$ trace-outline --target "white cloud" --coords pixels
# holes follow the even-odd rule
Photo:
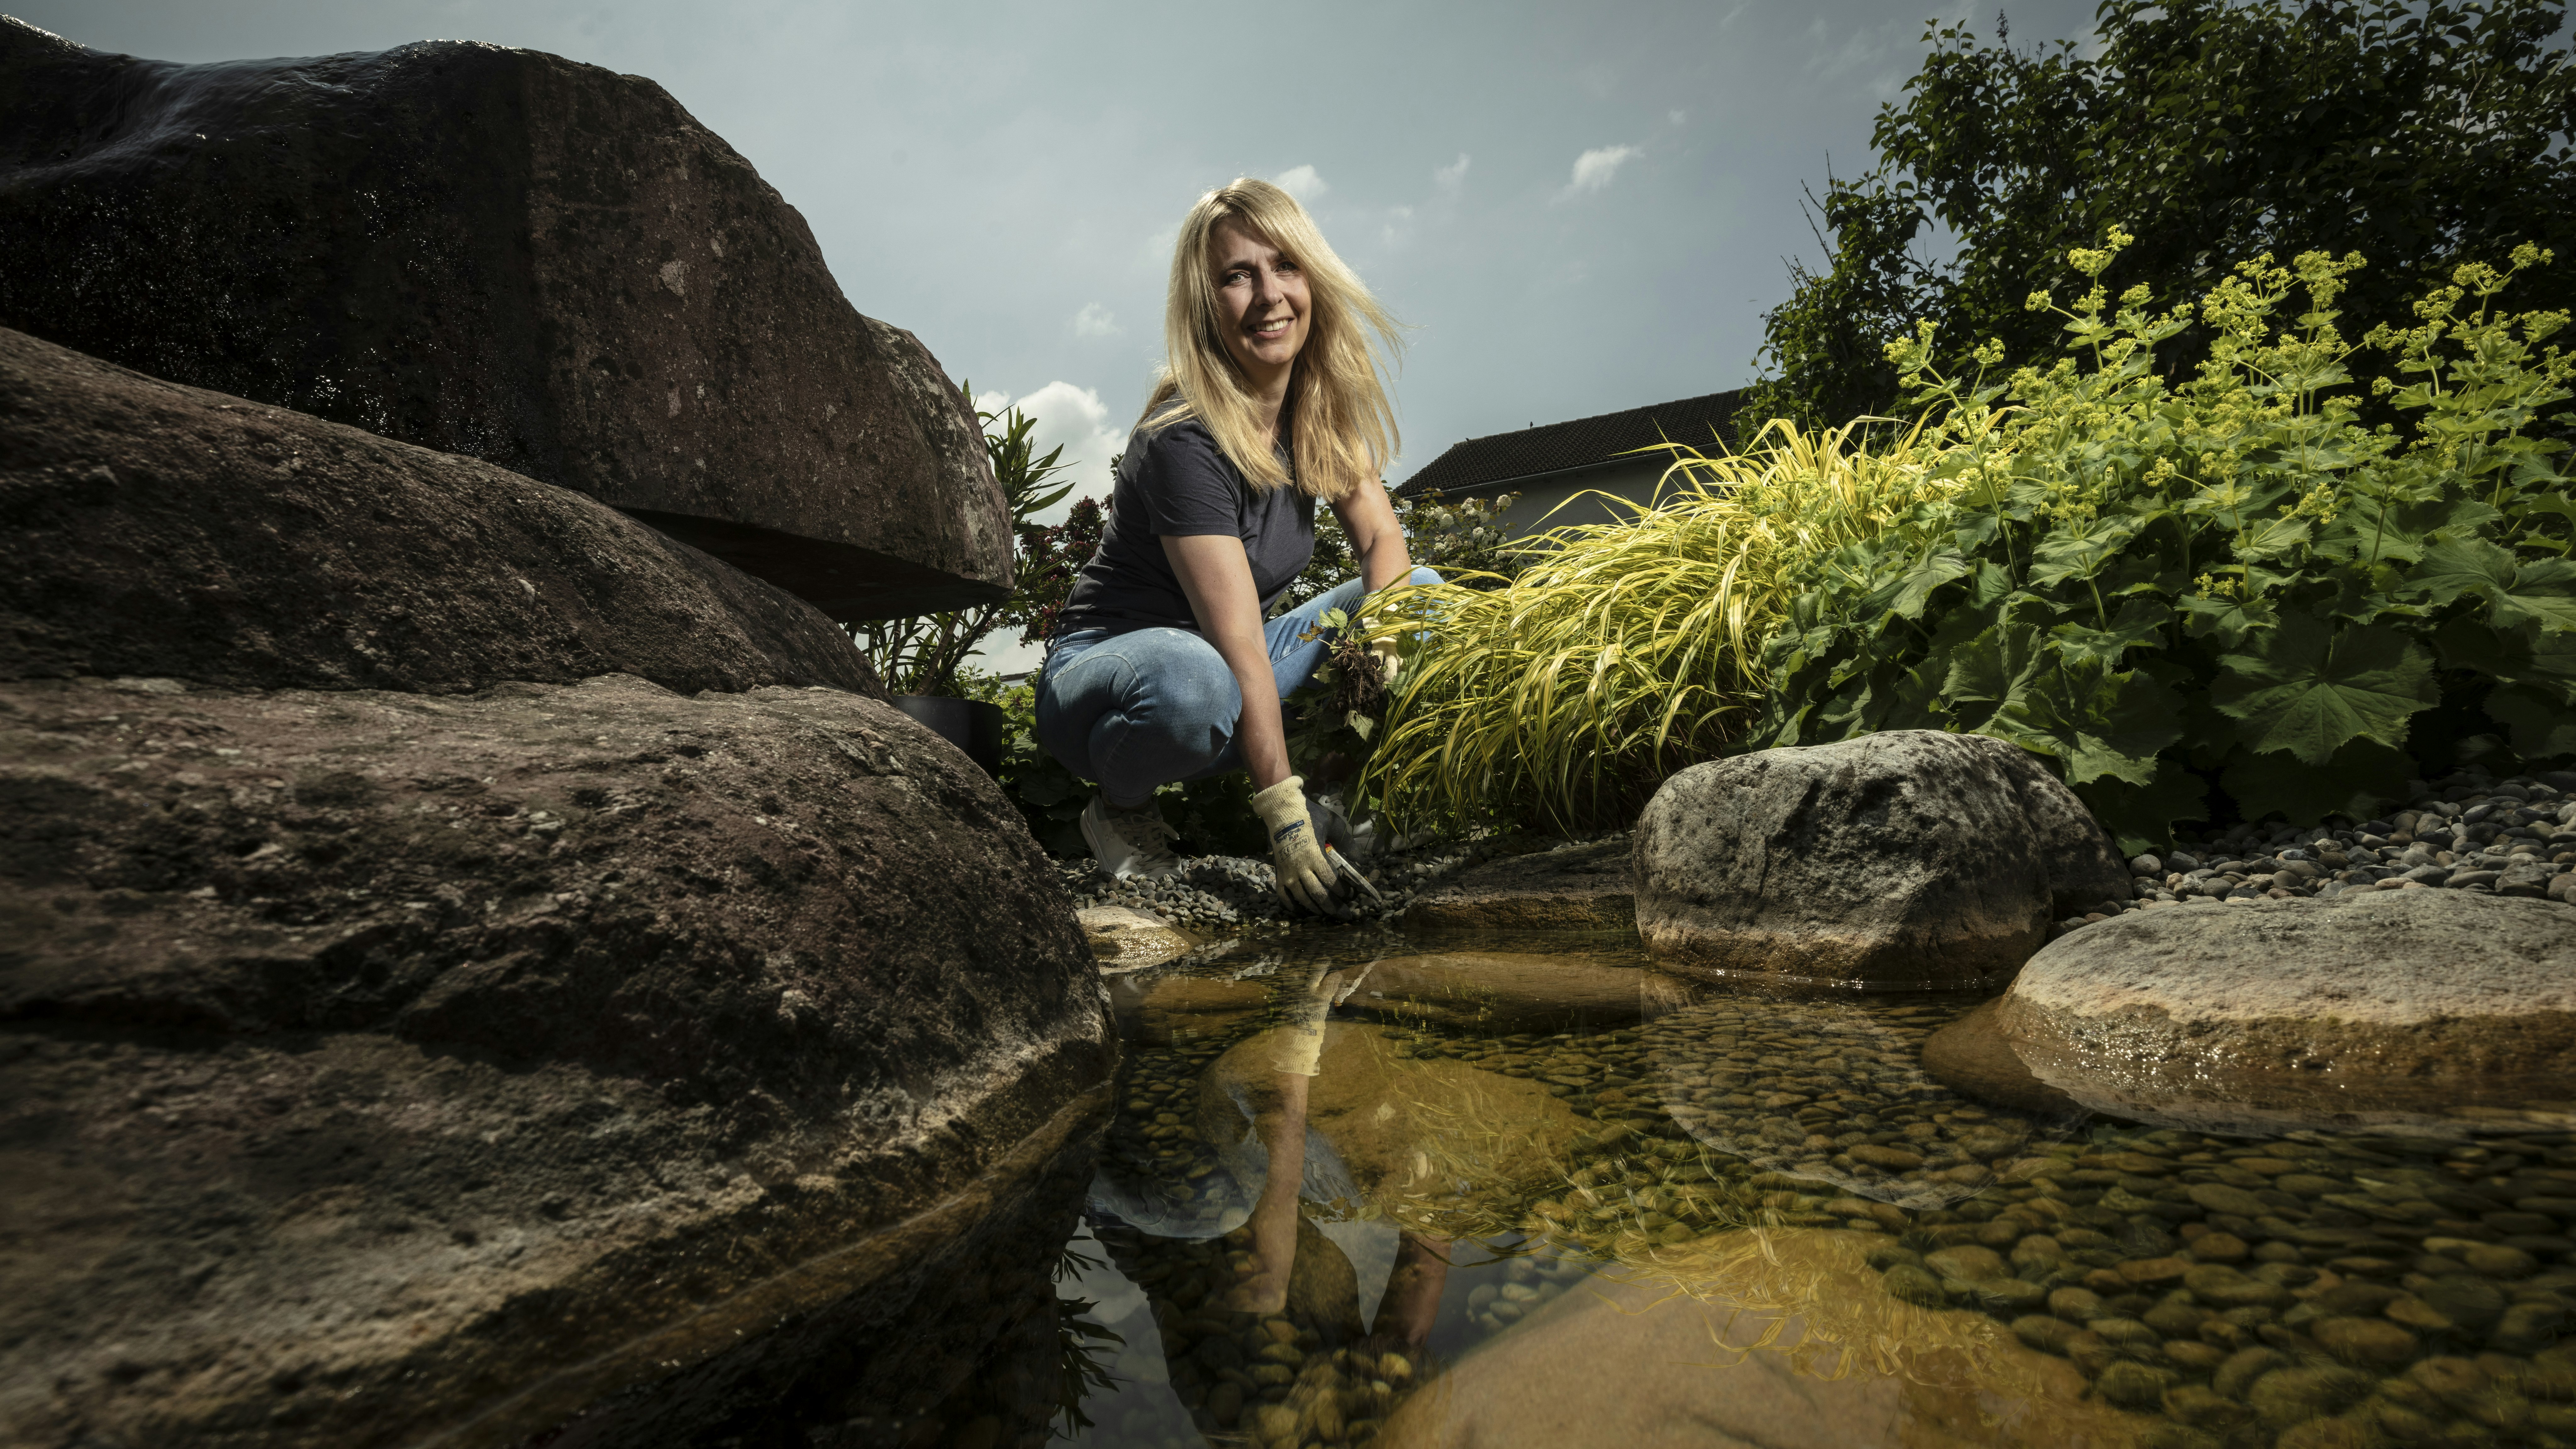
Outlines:
[[[1085,337],[1105,337],[1118,335],[1122,330],[1111,311],[1095,301],[1085,305],[1073,320],[1072,325],[1075,335]]]
[[[1669,124],[1675,127],[1679,127],[1685,124],[1687,117],[1687,112],[1680,108],[1669,109],[1667,115]]]
[[[1436,169],[1433,174],[1433,182],[1435,193],[1443,197],[1454,197],[1461,191],[1471,164],[1471,156],[1462,152],[1454,163]]]
[[[1621,168],[1628,162],[1643,154],[1642,148],[1626,145],[1613,145],[1584,151],[1573,164],[1569,186],[1563,194],[1567,196],[1587,192],[1597,192],[1608,186]]]
[[[1127,428],[1116,425],[1097,391],[1058,380],[1016,399],[1000,393],[980,394],[976,401],[979,411],[1000,412],[1014,405],[1034,422],[1031,438],[1038,456],[1061,444],[1066,471],[1056,475],[1057,483],[1070,482],[1076,486],[1067,498],[1041,515],[1039,522],[1060,522],[1074,499],[1089,496],[1105,498],[1111,487],[1110,460],[1126,446]]]
[[[1329,186],[1320,176],[1314,166],[1307,164],[1292,168],[1272,178],[1274,183],[1304,204],[1311,204],[1328,192]]]
[[[1387,218],[1382,227],[1381,243],[1389,247],[1399,247],[1410,238],[1413,229],[1414,207],[1399,205],[1388,209]]]

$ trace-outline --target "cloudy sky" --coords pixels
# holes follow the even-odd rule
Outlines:
[[[1271,177],[1302,197],[1337,248],[1411,329],[1396,392],[1404,447],[1389,475],[1399,481],[1459,439],[1727,388],[1751,380],[1762,312],[1787,294],[1786,256],[1822,257],[1800,208],[1801,187],[1867,168],[1872,118],[1918,68],[1927,19],[1961,20],[1991,36],[1991,0],[1589,0],[1585,3],[1313,3],[1272,8],[1158,3],[902,5],[779,0],[0,0],[9,13],[92,47],[191,62],[376,49],[424,38],[474,39],[539,49],[654,79],[747,157],[808,218],[844,290],[859,309],[916,331],[954,376],[1028,408],[1094,491],[1141,404],[1159,355],[1162,289],[1176,222],[1199,192],[1241,174]],[[2016,45],[2086,33],[2092,0],[2037,0],[2008,6]]]

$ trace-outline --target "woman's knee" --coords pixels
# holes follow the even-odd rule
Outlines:
[[[1192,654],[1178,654],[1146,686],[1155,718],[1176,738],[1195,738],[1208,729],[1229,738],[1243,709],[1240,686],[1220,655],[1210,646],[1202,658]]]

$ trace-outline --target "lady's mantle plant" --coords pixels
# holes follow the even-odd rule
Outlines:
[[[2165,838],[2171,821],[2204,818],[2211,774],[2249,819],[2369,813],[2420,766],[2407,752],[2422,711],[2484,712],[2528,761],[2576,753],[2576,509],[2550,428],[2576,362],[2544,341],[2568,323],[2566,312],[2498,313],[2492,300],[2514,275],[2551,258],[2525,245],[2504,271],[2472,264],[2414,308],[2420,325],[2347,342],[2336,329],[2335,298],[2362,258],[2303,254],[2287,269],[2261,257],[2208,293],[2199,310],[2219,340],[2196,376],[2176,386],[2152,371],[2153,344],[2181,330],[2188,312],[2150,313],[2144,287],[2109,302],[2098,278],[2128,237],[2114,230],[2104,248],[2069,254],[2094,287],[2068,310],[2040,292],[2028,304],[2064,315],[2069,356],[1989,382],[2003,349],[1988,343],[1973,379],[1935,371],[1930,323],[1888,349],[1925,417],[1921,453],[1943,491],[1880,537],[1821,557],[1761,662],[1773,688],[1752,745],[1810,744],[1895,727],[1975,731],[2011,740],[2049,759],[2132,851]],[[2392,358],[2394,374],[2357,386],[2350,368],[2363,348]],[[2275,320],[2298,289],[2308,305],[2287,328]],[[2369,396],[2401,424],[2362,421]]]

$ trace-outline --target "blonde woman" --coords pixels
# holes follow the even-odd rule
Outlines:
[[[1414,568],[1378,473],[1397,440],[1381,362],[1394,343],[1394,325],[1292,197],[1270,183],[1244,178],[1202,196],[1181,225],[1166,295],[1166,366],[1123,455],[1100,548],[1080,571],[1038,680],[1036,718],[1038,741],[1072,771],[1101,785],[1081,821],[1099,869],[1117,878],[1166,875],[1178,867],[1154,795],[1160,785],[1247,770],[1270,842],[1279,894],[1291,907],[1339,915],[1344,894],[1287,753],[1280,702],[1321,664],[1326,642],[1302,639],[1327,608],[1358,614],[1365,596],[1399,582],[1437,583],[1432,571]],[[1311,559],[1316,501],[1331,505],[1347,533],[1362,576],[1266,624],[1268,609]],[[1381,648],[1382,664],[1392,678],[1394,651]]]

